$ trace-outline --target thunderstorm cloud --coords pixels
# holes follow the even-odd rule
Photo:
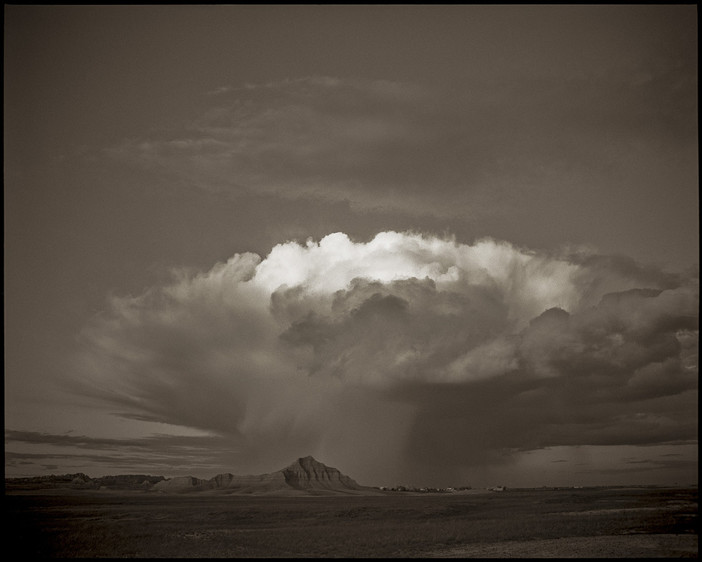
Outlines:
[[[650,445],[697,439],[698,279],[639,265],[625,258],[564,249],[560,254],[545,254],[486,238],[469,245],[427,234],[382,232],[366,243],[353,241],[343,233],[330,234],[319,241],[287,242],[275,246],[265,258],[253,253],[238,254],[206,272],[176,271],[172,281],[135,296],[112,297],[108,310],[94,318],[81,333],[82,349],[72,383],[81,393],[111,405],[120,415],[196,428],[220,437],[238,466],[275,468],[304,453],[326,459],[358,478],[383,471],[421,479],[440,466],[445,470],[484,463],[507,452],[580,445]]]

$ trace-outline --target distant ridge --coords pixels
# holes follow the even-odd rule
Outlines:
[[[360,485],[353,479],[341,473],[338,469],[328,466],[307,455],[298,459],[283,469],[270,473],[255,475],[236,475],[229,473],[219,474],[209,479],[201,479],[190,476],[176,477],[168,479],[161,476],[129,475],[109,476],[93,479],[82,473],[57,476],[46,476],[26,478],[11,478],[5,480],[6,491],[13,491],[55,488],[84,489],[129,490],[155,491],[165,493],[175,493],[198,492],[255,495],[366,495],[379,493],[377,489]]]
[[[5,478],[5,484],[6,490],[67,488],[76,489],[104,489],[127,490],[142,490],[149,489],[158,482],[165,480],[164,476],[157,476],[134,474],[107,476],[92,478],[83,473],[16,478]]]

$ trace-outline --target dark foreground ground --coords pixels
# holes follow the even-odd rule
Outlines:
[[[284,498],[200,495],[163,495],[155,493],[61,492],[46,494],[5,494],[5,551],[22,553],[23,557],[481,557],[698,557],[698,488],[622,488],[612,489],[534,490],[462,495],[454,494],[393,495],[370,497],[290,497]]]

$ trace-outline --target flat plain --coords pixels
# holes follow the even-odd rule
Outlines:
[[[383,496],[330,496],[282,497],[219,495],[198,493],[176,494],[59,490],[5,494],[6,549],[23,553],[27,557],[391,557],[644,557],[698,557],[698,488],[685,488],[618,488],[536,489],[464,494],[415,494],[389,493]]]

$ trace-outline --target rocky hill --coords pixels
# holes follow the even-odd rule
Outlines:
[[[93,479],[82,473],[28,478],[13,478],[4,480],[6,491],[14,491],[56,488],[86,489],[137,490],[171,493],[203,492],[214,493],[258,495],[320,495],[353,494],[365,495],[379,493],[376,489],[362,486],[335,468],[327,466],[308,456],[298,459],[283,469],[270,473],[255,475],[236,475],[229,473],[219,474],[209,479],[200,479],[191,476],[168,478],[161,476],[131,475],[107,476]]]
[[[338,469],[327,466],[317,461],[311,455],[303,458],[300,458],[287,467],[282,470],[286,483],[293,488],[303,490],[316,490],[351,491],[364,489],[348,476],[342,474]]]
[[[361,486],[349,477],[341,473],[338,469],[324,465],[310,456],[296,460],[288,466],[275,472],[257,475],[234,475],[230,473],[220,474],[208,480],[200,480],[190,477],[175,478],[159,482],[153,486],[154,490],[166,492],[204,491],[221,491],[227,493],[283,495],[316,494],[352,494],[373,492],[374,489]]]

